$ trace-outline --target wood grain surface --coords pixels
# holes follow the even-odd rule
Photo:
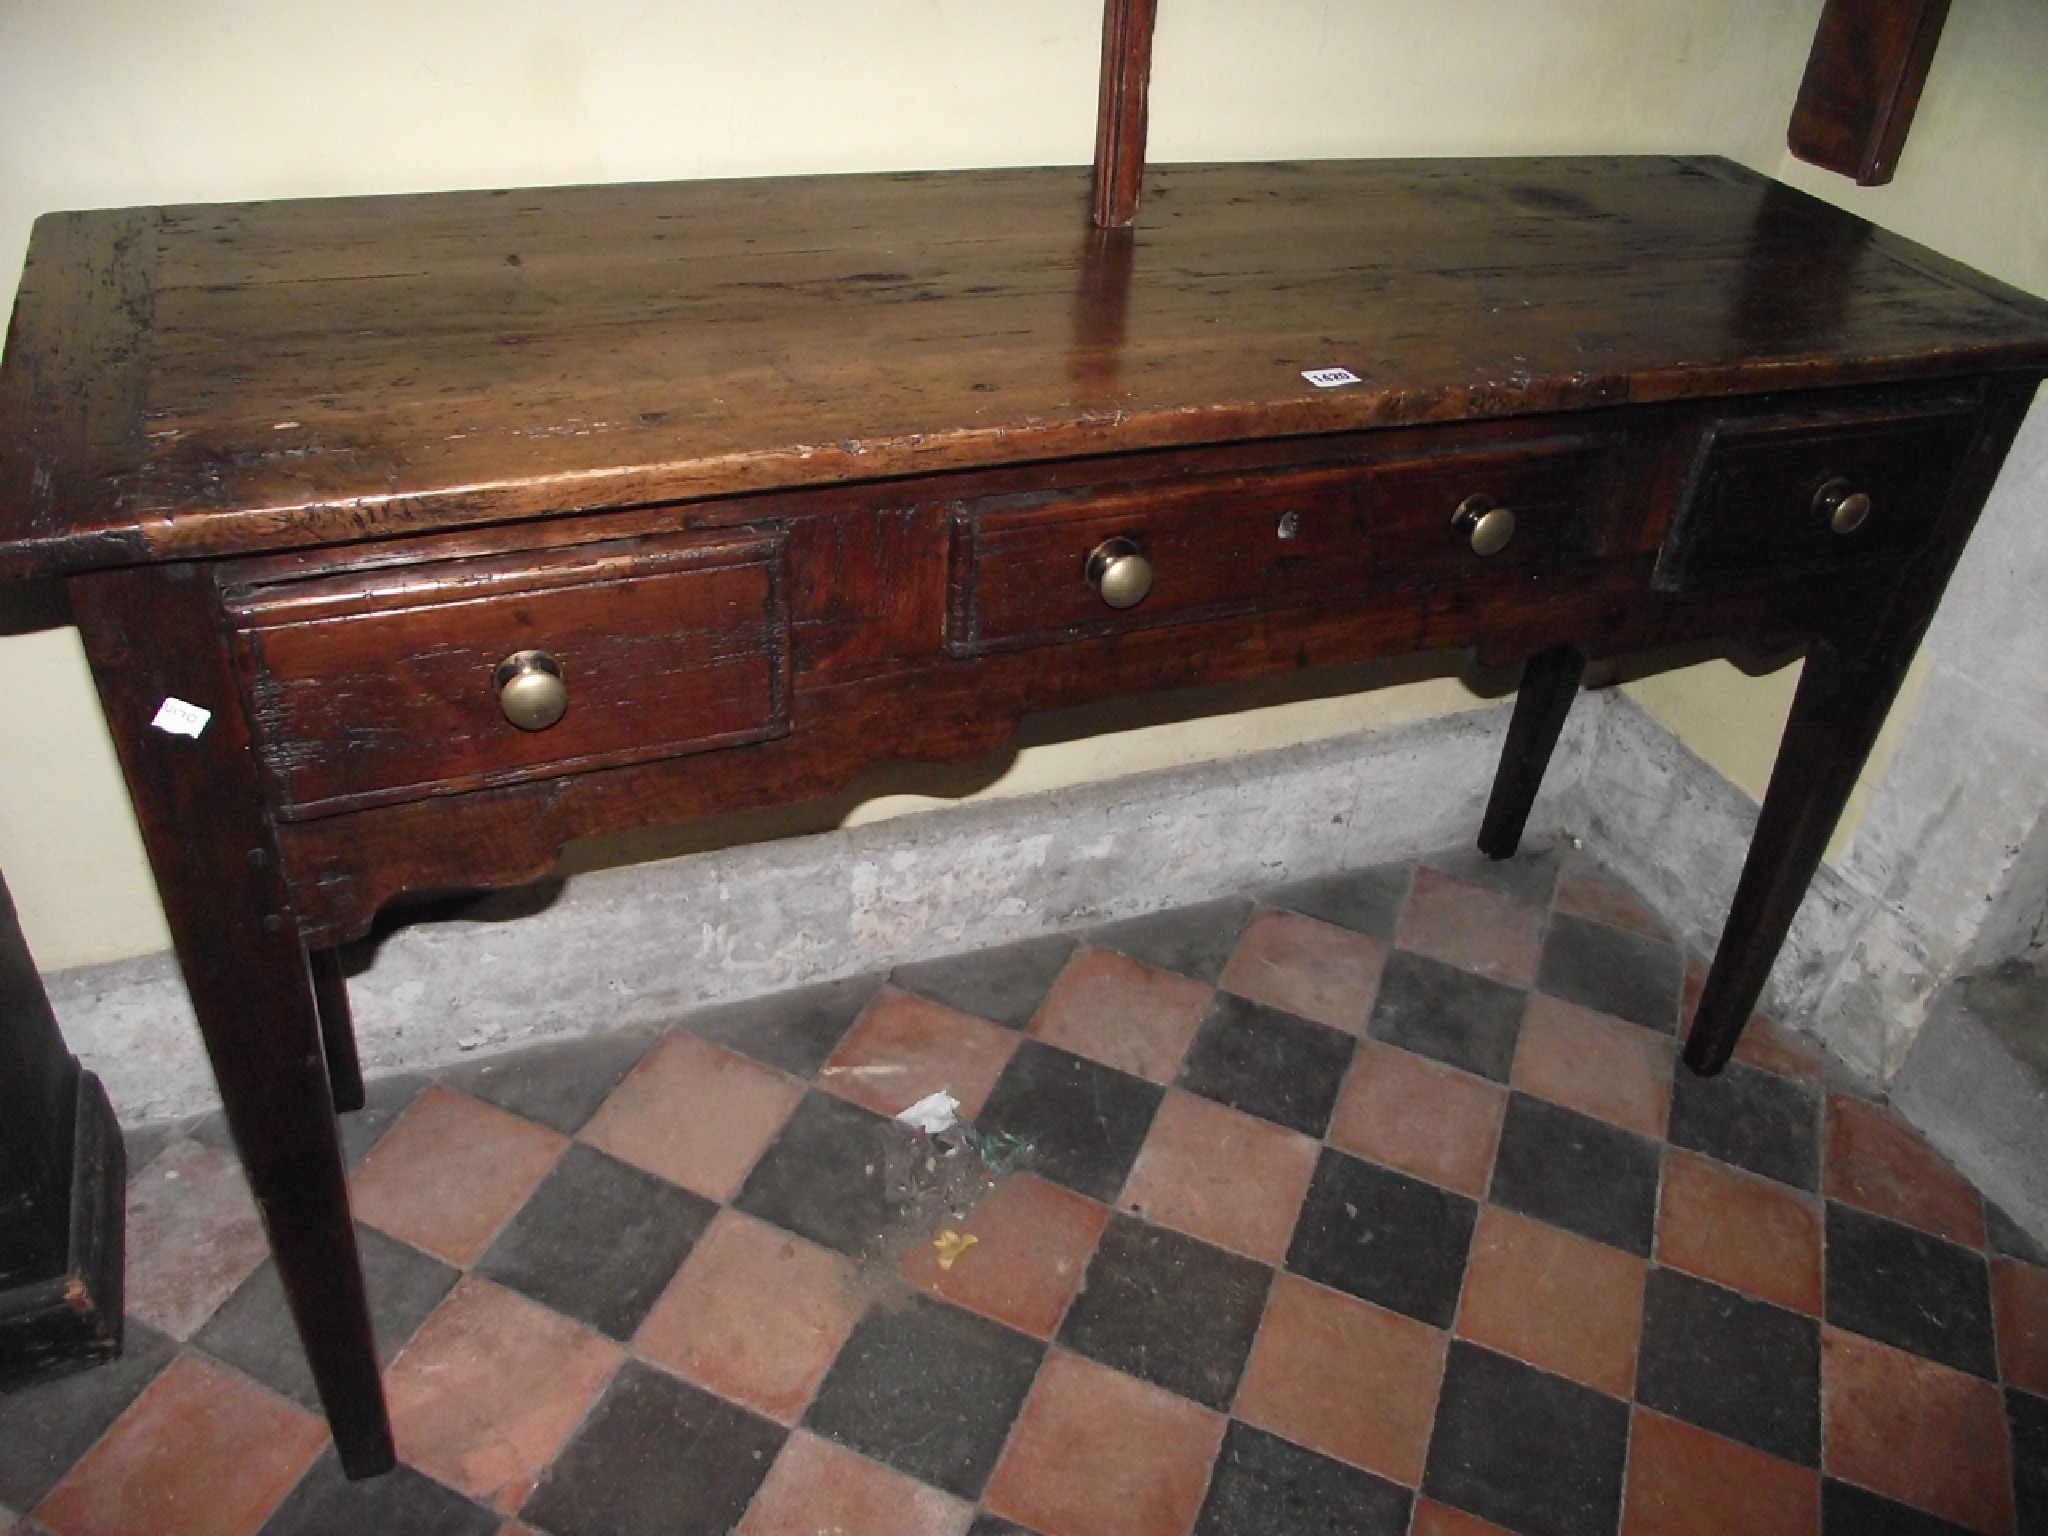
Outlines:
[[[0,576],[289,547],[647,502],[1154,447],[1858,381],[1929,377],[2048,363],[2048,307],[1798,194],[1718,161],[1658,158],[1181,166],[1154,170],[1127,250],[1103,248],[1082,168],[715,182],[209,206],[48,217],[37,226],[0,384]],[[1303,370],[1348,367],[1362,383],[1317,390]]]

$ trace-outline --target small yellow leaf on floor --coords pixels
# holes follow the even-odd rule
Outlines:
[[[949,1271],[964,1252],[979,1240],[976,1236],[948,1229],[940,1233],[933,1244],[938,1249],[938,1262],[940,1269]]]

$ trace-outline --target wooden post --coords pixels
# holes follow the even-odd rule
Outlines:
[[[1157,0],[1106,0],[1093,187],[1093,219],[1100,228],[1127,228],[1135,219],[1144,171],[1150,60]]]
[[[1892,180],[1949,8],[1949,0],[1826,0],[1788,131],[1788,145],[1796,157],[1853,178],[1861,185],[1880,185]]]

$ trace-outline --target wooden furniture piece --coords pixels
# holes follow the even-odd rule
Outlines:
[[[1637,159],[1181,166],[1152,172],[1132,231],[1098,231],[1086,172],[1056,169],[583,188],[50,215],[37,226],[0,377],[0,576],[65,579],[228,1109],[347,1470],[374,1473],[391,1459],[333,1115],[361,1098],[335,949],[404,891],[531,881],[570,837],[824,795],[874,761],[985,754],[1032,711],[1161,689],[1438,649],[1528,664],[1482,846],[1511,853],[1586,660],[1698,645],[1807,653],[1786,743],[1687,1051],[1696,1071],[1724,1062],[2048,359],[2048,307],[1799,194],[1712,159]]]
[[[125,1157],[118,1125],[103,1087],[67,1050],[32,960],[4,881],[0,881],[0,1389],[79,1369],[118,1355],[122,1343]]]
[[[1949,11],[1949,0],[1826,0],[1788,130],[1788,147],[1795,156],[1871,187],[1892,181]]]

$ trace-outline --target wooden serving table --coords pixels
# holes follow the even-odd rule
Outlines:
[[[1725,162],[1646,159],[1179,166],[1151,172],[1132,228],[1093,226],[1087,172],[1056,169],[583,188],[50,215],[37,226],[0,377],[0,577],[63,577],[121,758],[193,1001],[346,1468],[362,1476],[392,1461],[333,1115],[362,1097],[336,949],[401,892],[534,880],[570,837],[822,796],[880,759],[959,759],[995,749],[1030,712],[1116,696],[1452,647],[1527,669],[1480,846],[1510,855],[1586,661],[1681,646],[1807,652],[1782,755],[1686,1054],[1699,1072],[1725,1061],[2044,368],[2048,307]]]

